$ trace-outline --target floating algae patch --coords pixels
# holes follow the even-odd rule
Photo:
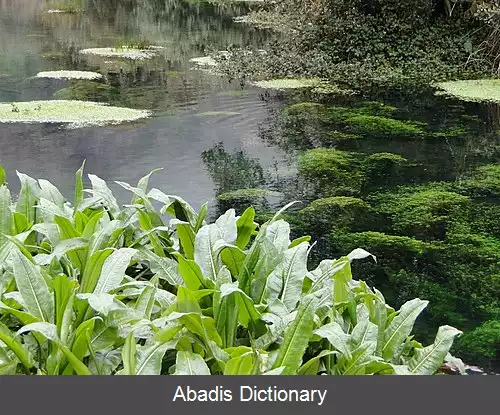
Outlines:
[[[119,124],[125,122],[146,118],[152,114],[148,111],[131,109],[127,108],[109,106],[103,103],[65,100],[54,100],[50,101],[39,101],[4,103],[0,103],[0,123],[60,123],[67,124],[71,128],[76,128],[90,126],[99,126],[111,124]]]
[[[435,86],[441,90],[436,91],[436,95],[442,95],[456,98],[463,101],[478,102],[493,102],[500,103],[500,79],[484,79],[480,80],[468,80],[444,82],[435,84]]]
[[[280,90],[299,89],[311,89],[312,92],[320,94],[326,94],[349,95],[355,94],[355,91],[340,88],[338,86],[317,78],[282,78],[280,79],[266,80],[253,82],[252,84],[260,88]]]
[[[90,55],[111,58],[120,58],[134,60],[143,60],[150,59],[154,58],[157,54],[159,47],[152,47],[145,49],[132,48],[124,46],[125,47],[113,48],[109,47],[105,48],[94,48],[84,49],[80,51],[80,54],[85,55]]]
[[[104,77],[100,73],[87,71],[69,71],[63,70],[61,71],[53,71],[39,72],[35,77],[41,78],[64,79],[75,79],[94,80],[101,79]]]

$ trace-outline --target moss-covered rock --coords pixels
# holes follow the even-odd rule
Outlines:
[[[347,186],[358,190],[360,179],[358,175],[358,169],[359,163],[355,156],[349,153],[333,149],[323,148],[317,148],[304,152],[299,159],[299,170],[301,175],[312,183],[328,189]]]
[[[399,184],[403,182],[404,180],[403,174],[404,168],[407,164],[407,159],[398,154],[390,153],[376,153],[368,156],[363,162],[363,167],[365,178],[365,187],[369,189],[375,187]]]
[[[394,194],[384,194],[377,197],[376,210],[388,216],[392,223],[392,229],[397,233],[425,240],[445,240],[450,232],[463,231],[467,226],[470,201],[468,197],[449,191],[436,188],[419,187],[414,189],[409,188]]]
[[[480,196],[492,196],[496,198],[500,198],[500,164],[489,164],[477,168],[472,177],[462,181],[460,185],[472,194]]]
[[[303,220],[316,230],[322,232],[330,232],[331,228],[346,229],[352,230],[362,228],[363,225],[371,207],[365,202],[359,198],[343,196],[336,196],[315,200],[308,206],[300,211]]]
[[[345,123],[346,123],[350,132],[357,134],[361,134],[373,136],[407,136],[418,135],[423,133],[421,126],[407,121],[402,121],[391,118],[381,116],[362,114],[358,114],[345,119]]]

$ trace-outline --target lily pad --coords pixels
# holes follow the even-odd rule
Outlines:
[[[100,73],[87,71],[67,71],[63,70],[61,71],[53,71],[39,72],[35,77],[42,78],[65,79],[79,79],[92,80],[101,79],[104,77]]]
[[[133,121],[149,117],[151,115],[150,111],[132,109],[120,107],[109,106],[102,103],[81,101],[63,100],[52,100],[50,101],[41,101],[0,103],[0,123],[60,123],[67,124],[71,128],[76,128],[90,126],[101,126],[111,124],[118,124],[129,121]]]
[[[441,90],[436,92],[436,95],[441,95],[453,97],[463,101],[478,102],[495,102],[500,103],[500,79],[483,79],[479,80],[469,80],[453,81],[438,83],[435,86]]]
[[[87,55],[92,55],[111,58],[120,58],[134,60],[141,60],[150,59],[154,58],[157,54],[158,47],[151,47],[147,49],[143,49],[131,48],[123,46],[125,47],[115,48],[108,47],[106,48],[94,48],[84,49],[80,51],[80,54]]]

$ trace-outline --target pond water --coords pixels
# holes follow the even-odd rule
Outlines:
[[[118,180],[133,183],[154,168],[164,168],[152,178],[151,184],[167,192],[184,197],[196,207],[214,198],[214,184],[201,159],[202,153],[221,142],[227,151],[241,150],[266,166],[282,156],[281,152],[258,138],[258,124],[267,117],[266,103],[260,98],[261,90],[241,87],[239,82],[230,82],[192,68],[191,58],[204,55],[206,46],[222,50],[231,45],[242,46],[261,44],[267,33],[231,21],[234,16],[244,14],[249,6],[215,6],[210,4],[177,0],[157,1],[84,1],[85,13],[47,13],[65,2],[38,0],[0,0],[0,102],[23,101],[58,98],[62,92],[69,99],[106,100],[114,105],[153,110],[151,119],[117,126],[68,130],[58,126],[44,125],[0,124],[0,161],[10,174],[10,185],[16,190],[15,169],[37,178],[48,178],[67,195],[72,195],[74,174],[83,160],[87,160],[87,172],[95,174],[108,181]],[[120,42],[144,40],[164,48],[154,65],[126,65],[122,68],[95,66],[78,56],[78,50],[95,47],[113,47]],[[64,70],[97,70],[106,74],[113,89],[94,91],[90,82],[32,79],[39,71]],[[127,196],[118,186],[112,186],[119,196]]]
[[[37,178],[48,178],[68,196],[73,193],[74,173],[86,158],[86,170],[110,182],[116,180],[134,183],[154,168],[164,168],[152,177],[151,185],[186,199],[196,208],[208,200],[213,210],[236,206],[239,211],[250,203],[262,210],[298,199],[304,203],[289,218],[296,232],[311,234],[318,243],[311,253],[312,262],[348,253],[351,248],[363,247],[379,257],[378,264],[356,264],[355,275],[380,289],[394,307],[415,296],[432,301],[417,333],[424,340],[433,338],[437,325],[450,324],[468,331],[487,321],[500,319],[500,287],[500,113],[499,106],[460,102],[435,96],[433,91],[417,94],[389,91],[373,96],[352,96],[327,100],[302,93],[280,95],[194,69],[189,59],[206,55],[207,46],[220,51],[232,46],[262,47],[270,33],[234,22],[232,18],[248,13],[249,5],[217,5],[191,0],[118,0],[102,2],[83,0],[84,13],[47,13],[72,0],[0,0],[0,102],[62,98],[104,101],[115,105],[152,111],[152,118],[116,126],[68,130],[54,125],[0,124],[0,162],[10,174],[10,188],[17,190],[16,170]],[[92,62],[79,56],[79,49],[112,46],[133,41],[145,41],[163,48],[154,62],[132,66],[104,60]],[[107,75],[106,84],[33,79],[38,72],[54,70],[93,70]],[[217,203],[216,196],[228,191],[265,187],[275,192],[265,201],[257,191],[246,196]],[[123,203],[131,197],[118,186],[111,186]],[[473,350],[469,361],[481,361]]]

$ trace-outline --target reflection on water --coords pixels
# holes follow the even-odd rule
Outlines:
[[[16,169],[33,176],[49,178],[67,194],[71,196],[75,170],[87,158],[87,170],[107,180],[119,180],[133,182],[154,168],[163,167],[152,179],[152,185],[187,198],[196,206],[214,197],[214,184],[201,160],[201,154],[221,141],[229,149],[242,150],[257,158],[264,167],[281,154],[257,138],[257,124],[266,117],[266,106],[256,90],[242,90],[240,85],[191,69],[190,58],[205,55],[210,48],[225,49],[230,46],[258,46],[265,40],[266,33],[232,22],[234,16],[246,13],[248,5],[218,6],[200,2],[175,0],[117,0],[102,2],[82,0],[84,13],[46,13],[50,9],[56,9],[73,2],[34,0],[0,0],[0,102],[46,99],[80,99],[107,102],[113,105],[154,110],[153,119],[120,126],[67,130],[45,125],[0,124],[0,161],[10,173],[10,181],[15,190],[18,181],[12,177]],[[117,47],[131,42],[141,42],[162,47],[157,58],[135,64],[128,61],[105,58],[89,59],[79,54],[80,49],[96,47]],[[33,78],[38,72],[62,69],[99,71],[106,75],[106,82],[53,80]],[[117,195],[129,196],[117,187]],[[239,116],[223,115],[239,111]]]

